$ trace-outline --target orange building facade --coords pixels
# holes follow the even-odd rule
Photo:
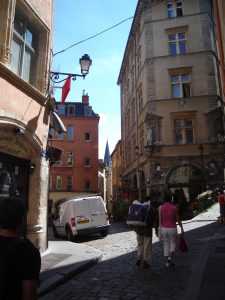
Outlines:
[[[41,251],[45,251],[47,247],[47,208],[49,173],[49,160],[44,154],[48,146],[48,133],[51,114],[54,104],[49,94],[49,73],[51,57],[53,26],[53,16],[54,0],[41,1],[28,0],[0,0],[0,121],[0,196],[10,200],[14,197],[24,202],[26,209],[26,217],[23,235],[31,240]]]
[[[50,172],[50,189],[49,198],[54,202],[59,199],[76,195],[80,195],[98,192],[98,133],[99,115],[95,113],[89,103],[89,95],[82,95],[82,102],[67,102],[64,104],[57,102],[56,106],[61,119],[67,130],[67,132],[63,134],[59,134],[53,133],[51,141],[51,145],[54,147],[62,150],[61,158],[57,161],[52,161],[52,166]]]

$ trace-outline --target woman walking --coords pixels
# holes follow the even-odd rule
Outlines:
[[[161,205],[158,209],[160,223],[159,226],[161,226],[162,235],[164,250],[165,263],[166,267],[173,266],[172,258],[175,252],[177,241],[177,227],[176,223],[178,223],[181,229],[181,234],[185,233],[184,232],[182,224],[177,207],[172,203],[172,196],[170,193],[166,193],[164,197],[164,201],[165,203]]]

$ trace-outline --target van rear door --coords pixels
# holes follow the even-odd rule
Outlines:
[[[91,198],[91,196],[88,200],[90,209],[91,215],[92,226],[95,227],[106,225],[108,224],[106,210],[103,201],[101,197],[97,197]]]
[[[89,209],[89,204],[87,199],[78,199],[74,201],[74,209],[75,221],[77,226],[77,230],[83,229],[91,227],[91,217]]]

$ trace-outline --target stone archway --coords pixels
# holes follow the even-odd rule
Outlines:
[[[186,204],[195,200],[197,195],[201,193],[205,188],[205,180],[204,175],[201,169],[191,164],[183,164],[181,165],[177,165],[170,170],[166,178],[166,187],[172,191],[175,195],[175,201],[182,202],[180,206],[185,206]]]

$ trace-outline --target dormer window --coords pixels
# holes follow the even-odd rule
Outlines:
[[[84,115],[87,116],[91,116],[92,114],[92,107],[90,106],[85,106],[84,109]]]

